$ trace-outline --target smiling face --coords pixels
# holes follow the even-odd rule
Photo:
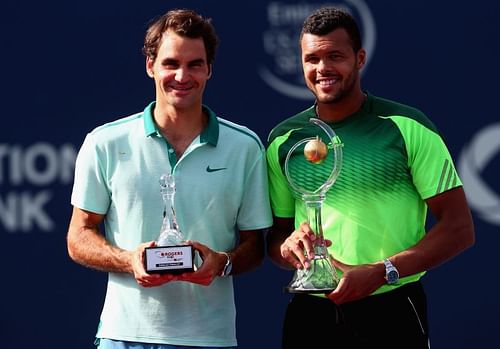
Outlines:
[[[156,90],[156,100],[158,104],[176,108],[177,109],[186,109],[200,106],[202,102],[202,98],[206,83],[211,74],[211,68],[207,62],[205,46],[202,38],[190,38],[181,36],[169,30],[163,34],[156,58],[154,61],[149,57],[146,59],[146,66],[148,75],[154,79]]]
[[[301,39],[302,61],[304,75],[307,86],[314,94],[318,102],[328,104],[340,102],[360,89],[360,82],[359,71],[365,63],[365,52],[362,48],[356,53],[353,48],[352,43],[345,29],[338,28],[325,35],[316,35],[309,33],[304,33]]]

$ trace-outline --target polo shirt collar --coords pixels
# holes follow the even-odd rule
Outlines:
[[[219,133],[219,123],[216,114],[207,106],[203,105],[202,108],[204,112],[208,115],[208,121],[207,125],[200,135],[200,143],[208,143],[216,147],[218,141]],[[154,121],[153,112],[156,104],[157,103],[153,101],[144,109],[143,113],[145,136],[148,137],[154,135],[158,137],[162,137],[162,136],[156,125]]]
[[[206,142],[216,147],[218,141],[219,133],[219,123],[216,114],[207,106],[203,105],[202,107],[204,112],[208,115],[208,121],[207,125],[200,135],[200,142]]]

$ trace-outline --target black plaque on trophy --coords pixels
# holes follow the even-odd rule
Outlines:
[[[149,247],[145,249],[145,261],[146,271],[149,273],[169,273],[176,274],[186,272],[192,272],[194,269],[194,248],[190,245],[178,245],[174,246],[161,246]]]

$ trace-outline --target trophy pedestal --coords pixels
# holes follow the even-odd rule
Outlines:
[[[332,292],[338,285],[338,277],[335,269],[328,258],[323,256],[316,256],[311,262],[311,267],[308,269],[300,269],[296,270],[294,277],[290,283],[284,290],[289,293],[322,294],[327,294]]]
[[[297,294],[328,294],[332,292],[336,288],[320,289],[312,289],[296,288],[291,287],[293,286],[288,286],[284,289],[286,293]]]
[[[177,245],[175,246],[163,246],[147,247],[145,250],[145,268],[147,273],[166,273],[177,274],[194,271],[194,248],[190,245]]]

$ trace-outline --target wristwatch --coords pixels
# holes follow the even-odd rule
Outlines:
[[[398,283],[399,279],[399,273],[396,267],[391,263],[389,259],[385,258],[383,261],[385,266],[386,271],[385,278],[388,284],[392,285]]]
[[[232,262],[230,254],[226,252],[221,252],[226,256],[227,260],[226,263],[220,275],[220,277],[225,277],[229,276],[232,270]]]

